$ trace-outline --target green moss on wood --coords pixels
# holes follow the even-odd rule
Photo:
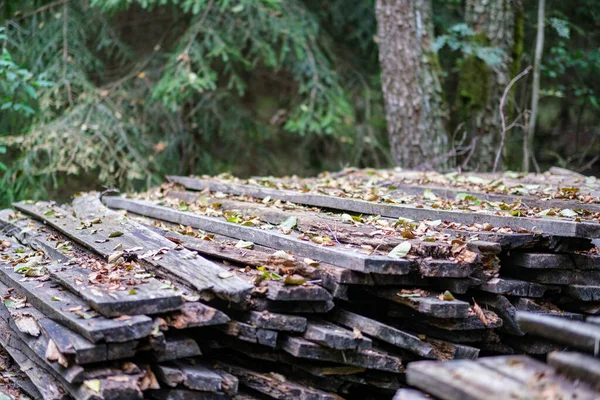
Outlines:
[[[473,113],[486,107],[489,94],[489,82],[491,78],[491,71],[484,61],[474,56],[465,59],[462,64],[460,70],[457,103],[457,110],[460,116],[463,121],[468,120],[473,114]]]

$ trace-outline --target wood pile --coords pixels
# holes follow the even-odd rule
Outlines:
[[[521,311],[579,321],[600,312],[600,256],[591,239],[600,237],[598,186],[590,178],[570,177],[569,186],[550,178],[538,183],[528,183],[532,177],[422,174],[391,171],[349,170],[310,179],[259,178],[243,181],[225,176],[210,178],[169,177],[169,183],[147,193],[121,197],[90,194],[77,197],[70,206],[44,202],[22,202],[0,213],[0,292],[4,299],[0,312],[0,343],[38,389],[37,397],[47,399],[218,399],[336,399],[343,398],[388,399],[407,385],[406,366],[413,361],[475,359],[482,355],[545,354],[563,345],[532,335],[516,321]],[[419,395],[402,389],[402,396]]]
[[[546,363],[524,355],[485,357],[478,360],[460,360],[443,363],[427,361],[420,361],[412,363],[408,366],[406,375],[408,384],[422,390],[400,388],[393,398],[399,400],[436,398],[446,400],[470,399],[475,400],[504,399],[598,399],[600,395],[600,360],[598,356],[600,352],[600,320],[596,317],[588,317],[586,321],[573,321],[559,317],[527,312],[518,312],[517,319],[522,330],[536,337],[541,337],[569,350],[552,352],[547,357]]]

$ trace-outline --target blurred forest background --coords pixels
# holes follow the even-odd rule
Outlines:
[[[492,170],[500,147],[498,170],[533,170],[555,165],[593,174],[599,170],[600,139],[600,0],[477,0],[111,0],[5,1],[0,1],[0,205],[14,200],[47,196],[62,200],[74,192],[108,186],[130,191],[161,182],[165,174],[216,174],[228,171],[238,176],[299,174],[308,175],[349,166]],[[535,52],[540,30],[544,35],[539,72],[539,91],[535,90]],[[531,119],[535,93],[539,93],[538,117]]]

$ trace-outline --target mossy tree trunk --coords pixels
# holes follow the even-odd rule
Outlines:
[[[381,67],[381,79],[385,102],[387,125],[392,155],[395,164],[407,169],[425,169],[443,166],[447,161],[445,155],[447,151],[447,135],[444,128],[444,119],[446,115],[439,75],[440,68],[436,53],[432,50],[433,34],[430,0],[377,0],[376,11],[378,26],[379,56]]]
[[[466,4],[465,21],[476,33],[476,38],[481,45],[499,48],[502,52],[502,61],[499,65],[489,66],[482,60],[474,56],[466,56],[461,66],[457,99],[458,118],[465,123],[465,127],[475,147],[468,164],[470,168],[483,171],[491,170],[501,137],[501,126],[499,104],[504,91],[515,71],[514,57],[515,50],[519,50],[521,43],[515,43],[515,23],[517,3],[513,0],[468,0]],[[522,42],[522,37],[517,39]]]

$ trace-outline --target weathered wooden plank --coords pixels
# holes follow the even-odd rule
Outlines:
[[[311,400],[337,400],[338,396],[312,388],[298,384],[291,380],[286,380],[282,381],[268,374],[263,374],[230,364],[222,362],[218,362],[218,367],[237,377],[241,385],[257,391],[266,395],[272,398],[284,400],[288,399]]]
[[[77,399],[86,400],[102,400],[101,394],[97,395],[84,387],[79,389],[69,383],[45,361],[45,357],[41,357],[21,340],[20,335],[11,328],[9,323],[4,321],[0,325],[0,344],[16,361],[21,360],[20,364],[25,372],[29,372],[30,368],[32,372],[28,374],[34,381],[39,391],[49,399],[55,400],[66,398],[65,394],[65,390]]]
[[[591,285],[596,286],[600,285],[600,271],[567,270],[551,269],[544,270],[542,269],[515,269],[505,265],[502,270],[508,275],[513,276],[516,278],[543,284],[554,285]]]
[[[515,379],[485,367],[473,361],[459,360],[442,363],[430,361],[420,361],[410,363],[407,368],[407,380],[408,384],[442,399],[447,400],[502,400],[509,399],[522,400],[535,398],[535,392],[528,388],[528,386]]]
[[[195,390],[207,392],[216,392],[221,390],[221,385],[222,377],[206,364],[198,361],[194,359],[194,363],[179,361],[175,361],[175,365],[181,372],[183,376],[183,380],[182,384],[186,387]]]
[[[8,260],[0,260],[0,281],[7,286],[12,287],[20,294],[27,297],[28,302],[42,313],[81,335],[92,342],[125,342],[148,336],[153,329],[151,318],[143,315],[137,315],[125,320],[119,319],[110,319],[98,316],[90,319],[78,315],[76,311],[68,311],[69,309],[87,311],[88,305],[79,297],[66,290],[62,290],[57,285],[50,282],[40,282],[34,278],[23,279],[23,275],[14,272],[13,267]],[[0,253],[15,259],[21,255],[15,251],[24,248],[15,244],[10,248]]]
[[[91,284],[89,277],[92,272],[74,265],[49,265],[48,270],[50,275],[63,286],[84,299],[94,309],[103,315],[109,317],[117,317],[122,315],[155,314],[175,310],[183,304],[182,296],[173,290],[165,290],[165,285],[156,279],[149,279],[145,282],[132,287],[128,287],[123,290],[110,290],[104,285]]]
[[[283,282],[270,280],[270,281],[265,282],[267,288],[266,297],[271,300],[276,301],[328,301],[332,300],[332,296],[327,290],[320,286],[312,284],[306,283],[302,285],[285,285]]]
[[[153,365],[153,369],[158,380],[162,383],[170,387],[175,387],[179,385],[184,383],[185,379],[185,375],[175,364],[171,363]]]
[[[493,242],[505,249],[540,248],[556,251],[572,251],[577,250],[584,251],[591,248],[590,239],[556,237],[545,234],[523,233],[511,233],[480,231],[473,231],[436,227],[440,232],[455,236],[469,238],[475,237],[488,242]],[[168,197],[178,198],[187,202],[193,202],[201,196],[198,192],[180,191],[171,190],[167,194]],[[327,215],[302,211],[302,215],[310,215],[314,214],[320,218],[327,218]],[[251,207],[262,207],[254,203],[238,202],[230,202],[244,204],[246,208]],[[342,239],[352,239],[353,235],[342,235]],[[358,240],[364,240],[364,234],[356,238]],[[573,243],[567,243],[569,239],[576,239]],[[222,202],[222,199],[214,199],[215,202]],[[394,242],[390,241],[385,243],[390,245]],[[299,213],[295,208],[294,212]],[[338,228],[335,224],[333,228]],[[336,221],[335,217],[331,220]],[[230,203],[228,200],[225,204]]]
[[[1,347],[8,353],[18,366],[23,373],[29,378],[41,399],[46,400],[59,400],[68,399],[69,396],[59,383],[55,381],[50,374],[39,366],[16,346],[4,342]]]
[[[287,337],[282,341],[281,346],[282,349],[295,357],[302,358],[334,362],[342,364],[358,366],[378,370],[394,372],[403,372],[404,368],[401,359],[384,352],[380,350],[374,349],[358,351],[345,351],[329,349],[299,337]]]
[[[376,296],[408,307],[420,313],[434,317],[441,318],[465,318],[469,315],[470,309],[469,303],[459,300],[442,300],[438,298],[438,293],[421,292],[412,294],[411,292],[404,293],[400,290],[389,289],[366,289],[372,294]]]
[[[61,218],[56,218],[58,214],[53,206],[47,203],[30,204],[20,203],[13,205],[18,209],[46,223],[80,244],[96,252],[106,258],[115,252],[115,245],[120,243],[124,249],[141,248],[140,252],[156,252],[155,256],[144,258],[145,266],[154,267],[155,273],[164,275],[185,285],[190,285],[199,291],[210,290],[219,296],[234,302],[239,302],[245,299],[252,288],[250,284],[239,277],[234,276],[224,279],[219,276],[224,270],[193,252],[183,249],[178,249],[176,244],[137,223],[111,211],[102,205],[95,196],[86,196],[73,205],[75,210],[83,208],[87,211],[90,207],[96,210],[96,223],[86,229],[82,229],[82,221],[63,213]]]
[[[547,392],[549,383],[552,388],[552,397],[559,398],[597,399],[599,394],[590,387],[580,382],[573,382],[557,374],[553,368],[546,364],[526,356],[504,356],[500,357],[485,357],[479,360],[478,363],[519,381],[541,394]]]
[[[80,384],[84,381],[90,379],[100,379],[104,378],[115,379],[114,376],[121,376],[125,373],[119,368],[114,368],[97,363],[92,367],[88,367],[84,368],[80,365],[76,363],[65,353],[61,352],[58,344],[51,339],[42,334],[43,330],[40,330],[39,322],[45,319],[42,314],[30,307],[25,307],[15,308],[12,306],[0,305],[0,316],[5,324],[9,326],[13,333],[11,337],[21,341],[25,345],[38,357],[45,362],[45,366],[48,367],[65,382],[69,384]],[[27,331],[20,327],[19,322],[21,318],[25,318],[28,325],[25,325]],[[49,354],[53,354],[58,359],[50,359]],[[39,325],[36,329],[35,324]],[[127,373],[129,376],[133,373]],[[136,366],[130,363],[131,366]]]
[[[536,253],[530,252],[511,252],[509,257],[503,258],[503,263],[515,267],[534,269],[573,269],[575,266],[569,254]]]
[[[134,277],[138,274],[145,274],[144,270],[121,270],[90,254],[78,247],[71,249],[72,245],[59,247],[60,242],[66,243],[68,239],[55,231],[51,231],[41,223],[25,219],[18,221],[11,219],[4,212],[0,212],[0,223],[11,229],[19,240],[38,250],[44,251],[55,263],[50,264],[47,269],[51,276],[65,287],[84,299],[96,310],[105,316],[116,317],[122,315],[153,314],[173,310],[179,307],[183,302],[181,295],[171,290],[164,290],[164,284],[149,276],[141,280]],[[115,276],[112,285],[117,278],[123,281],[134,280],[139,282],[136,286],[122,287],[129,290],[107,290],[109,285],[90,282],[89,277],[94,272],[81,262],[89,264],[97,260],[99,265],[94,266],[96,273],[103,274],[100,264]]]
[[[513,299],[513,303],[516,309],[520,311],[530,311],[537,314],[554,316],[566,319],[577,320],[583,321],[586,317],[583,314],[570,312],[560,309],[555,305],[547,301],[524,298],[520,298],[516,299]]]
[[[189,302],[180,307],[179,310],[163,315],[162,317],[166,322],[168,326],[179,330],[182,329],[218,325],[227,323],[230,319],[226,314],[221,311],[198,302]]]
[[[600,361],[598,358],[575,352],[553,352],[548,355],[548,363],[556,369],[560,373],[566,375],[571,378],[583,381],[595,388],[596,390],[600,390]]]
[[[575,268],[585,270],[596,270],[600,269],[600,255],[596,254],[583,254],[571,253],[569,255],[575,266]]]
[[[229,321],[227,324],[221,325],[214,328],[228,335],[236,337],[241,340],[252,343],[256,343],[275,348],[277,344],[278,335],[276,331],[269,330],[255,327],[249,324],[237,321]]]
[[[416,336],[405,332],[372,319],[344,310],[340,308],[336,308],[332,313],[328,315],[328,318],[340,324],[359,331],[374,338],[404,349],[423,357],[428,358],[434,358],[434,348],[428,343],[420,339]]]
[[[382,286],[429,287],[444,290],[448,290],[454,294],[464,294],[471,288],[480,284],[479,280],[472,278],[425,278],[418,274],[414,273],[403,275],[366,274],[341,268],[329,266],[320,266],[319,270],[323,284],[329,290],[334,287],[334,283],[354,286],[358,285],[365,286]]]
[[[600,327],[592,324],[560,318],[536,314],[529,312],[517,312],[517,319],[522,330],[532,335],[538,336],[575,348],[597,355],[600,350]]]
[[[418,272],[422,277],[441,278],[465,278],[471,275],[474,270],[473,265],[467,264],[460,264],[460,263],[448,260],[423,260],[418,263]]]
[[[531,269],[571,269],[588,270],[592,271],[600,269],[600,256],[596,254],[581,254],[569,252],[568,254],[555,253],[519,252],[513,252],[508,256],[503,258],[503,263],[515,267]]]
[[[160,362],[176,360],[188,357],[193,357],[201,355],[202,353],[196,341],[190,337],[182,334],[175,334],[165,337],[164,346],[160,351],[154,351],[152,354],[153,358],[158,362]]]
[[[587,302],[600,301],[600,286],[569,285],[562,288],[562,293],[574,299]]]
[[[464,224],[487,223],[497,226],[536,231],[540,230],[547,233],[562,236],[592,238],[600,237],[600,224],[585,222],[578,223],[557,218],[526,218],[492,214],[476,213],[469,213],[462,211],[444,210],[425,207],[419,208],[414,206],[371,202],[363,200],[337,197],[321,194],[303,193],[286,190],[280,190],[261,187],[193,178],[168,176],[169,181],[181,184],[188,189],[197,190],[203,190],[207,189],[211,191],[262,198],[268,197],[279,200],[325,208],[349,211],[364,214],[379,215],[394,218],[406,218],[416,220],[422,220],[426,219],[451,221]]]
[[[76,363],[81,365],[100,362],[108,360],[108,345],[104,343],[93,343],[67,328],[48,318],[41,318],[36,320],[41,329],[49,339],[53,340],[60,352],[64,354],[72,354]]]
[[[493,342],[499,341],[499,338],[493,329],[477,329],[460,331],[462,330],[448,330],[439,328],[422,322],[400,319],[397,320],[390,320],[389,323],[395,327],[425,335],[428,337],[439,339],[453,343],[470,343]]]
[[[274,301],[261,298],[253,298],[252,302],[254,310],[259,311],[266,311],[278,313],[326,313],[335,307],[333,301],[324,301],[316,302],[308,301],[286,302]]]
[[[343,350],[365,350],[372,348],[372,341],[361,334],[360,331],[351,331],[323,320],[310,320],[304,333],[303,337],[308,340],[332,349]]]
[[[217,218],[179,211],[167,207],[159,206],[147,201],[126,199],[119,197],[109,197],[104,200],[109,207],[123,209],[135,213],[167,221],[197,228],[202,230],[251,242],[270,247],[290,250],[297,256],[306,257],[341,267],[363,272],[374,272],[388,274],[405,274],[410,271],[411,261],[404,259],[394,259],[390,257],[369,255],[348,248],[323,246],[297,238],[294,233],[287,235],[277,232],[262,230],[257,228],[233,224]]]
[[[445,330],[452,331],[462,331],[486,329],[500,328],[504,322],[492,311],[483,309],[482,312],[485,319],[485,324],[475,312],[471,309],[466,317],[462,318],[440,318],[422,314],[406,307],[393,305],[388,312],[388,316],[392,317],[409,319]]]
[[[547,292],[559,292],[561,288],[551,287],[540,284],[518,280],[519,279],[497,278],[492,278],[491,280],[483,282],[477,288],[483,291],[496,294],[509,295],[514,296],[539,298],[544,297]]]
[[[283,314],[279,313],[250,311],[242,316],[242,321],[249,323],[258,328],[280,331],[297,332],[305,332],[307,325],[307,318],[300,316]]]
[[[418,185],[392,182],[392,185],[397,188],[389,193],[392,195],[423,195],[425,189],[429,189],[436,195],[451,200],[455,200],[458,194],[467,194],[477,199],[495,202],[505,202],[508,204],[519,202],[529,207],[538,207],[544,209],[555,207],[562,209],[566,208],[578,210],[582,209],[594,212],[600,212],[600,204],[590,203],[586,203],[575,200],[542,198],[530,195],[514,195],[495,193],[491,193],[465,188],[457,189],[428,184]]]

